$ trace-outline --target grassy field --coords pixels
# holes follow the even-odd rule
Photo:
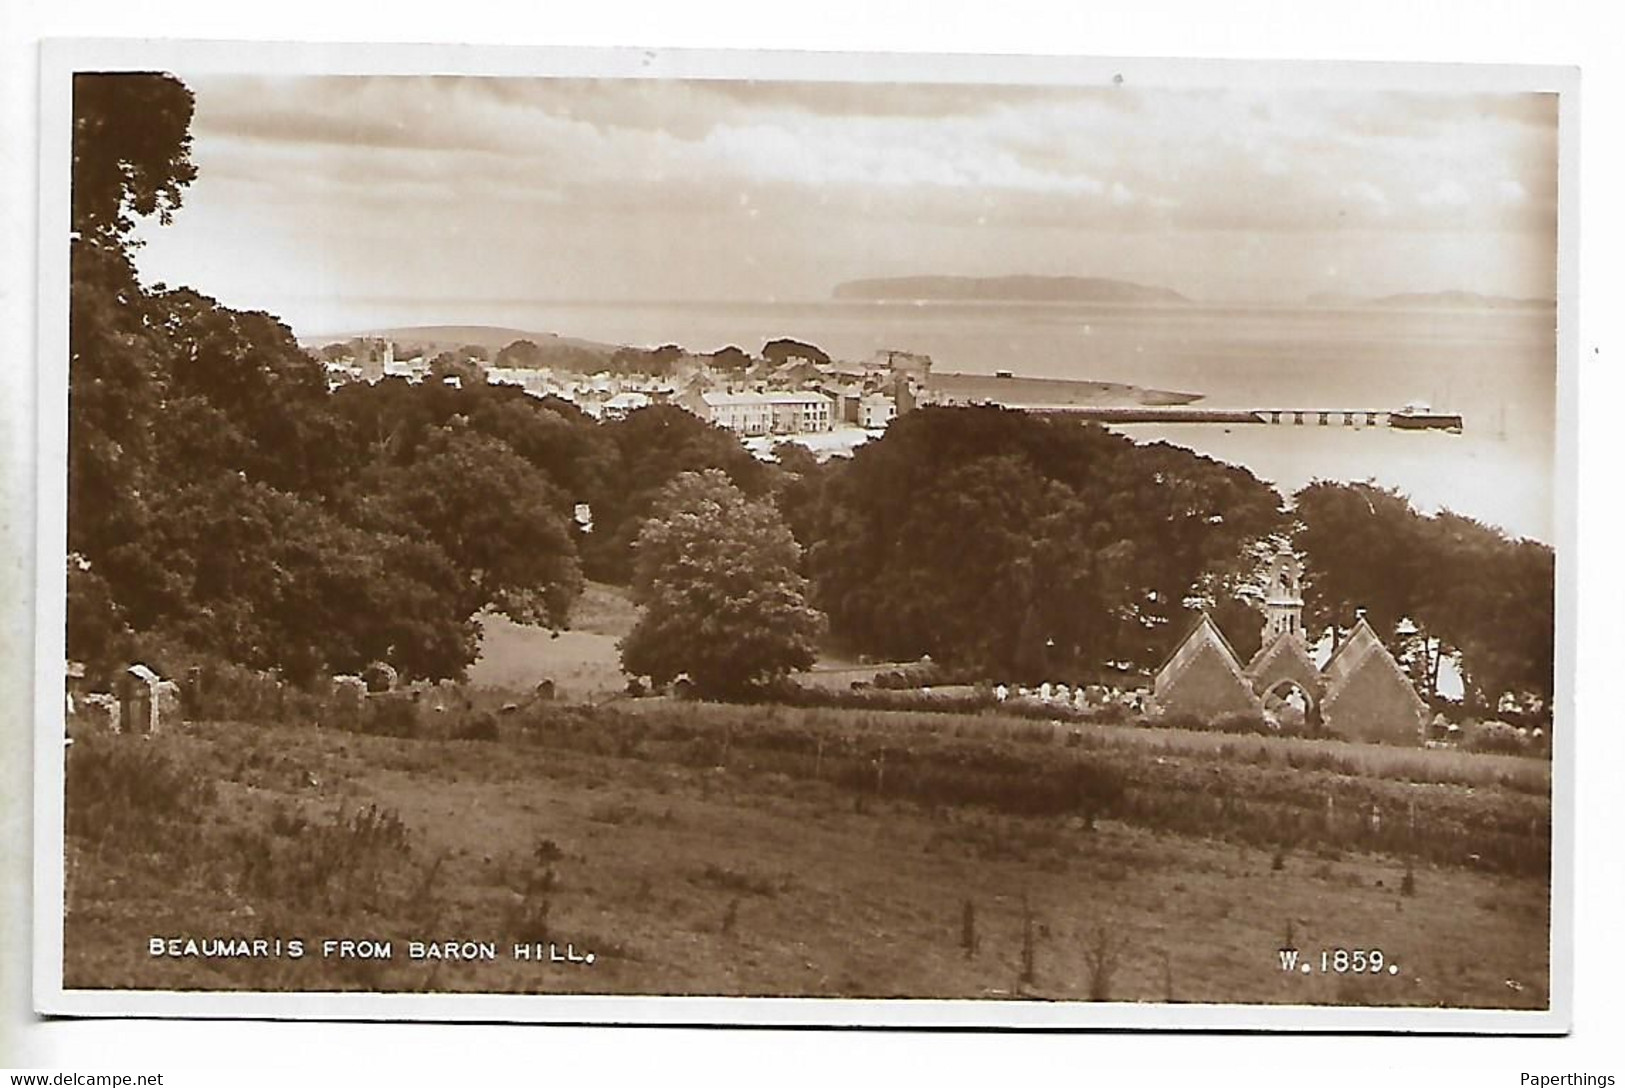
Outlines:
[[[1043,721],[680,703],[644,699],[592,710],[553,705],[500,716],[493,740],[452,740],[439,720],[427,736],[389,737],[303,727],[196,722],[160,739],[88,738],[70,748],[66,984],[71,987],[875,996],[1545,1008],[1547,1000],[1549,802],[1539,761],[1103,726],[1058,730]],[[151,938],[302,939],[304,957],[151,956]],[[1378,948],[1396,973],[1321,972],[1321,954]],[[411,959],[412,942],[490,942],[493,960]],[[323,955],[325,939],[390,941],[390,960]],[[592,964],[516,960],[513,945],[549,945]],[[1312,971],[1282,971],[1281,948],[1296,948]]]
[[[543,629],[516,624],[502,616],[487,616],[482,619],[485,629],[481,655],[469,669],[469,679],[473,687],[527,693],[544,680],[553,679],[560,698],[589,701],[622,691],[627,681],[620,668],[615,636],[594,631],[574,629],[553,634]]]
[[[544,680],[553,679],[560,698],[590,702],[623,691],[627,680],[620,667],[617,643],[636,622],[636,607],[621,588],[589,582],[572,610],[571,629],[554,633],[539,627],[518,624],[498,614],[483,614],[480,618],[483,629],[480,654],[468,673],[470,684],[476,688],[528,693]]]
[[[1551,762],[1542,758],[1354,743],[1340,740],[1249,735],[1102,722],[1056,722],[989,713],[969,715],[927,712],[778,708],[766,711],[771,717],[834,730],[855,730],[871,736],[890,736],[906,742],[910,734],[1073,746],[1085,749],[1141,753],[1153,756],[1219,757],[1228,762],[1302,770],[1331,770],[1347,775],[1416,783],[1498,787],[1544,796],[1551,791]],[[763,707],[712,704],[704,710],[708,721],[745,726],[762,719]]]

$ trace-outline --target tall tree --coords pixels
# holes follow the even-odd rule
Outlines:
[[[79,240],[123,251],[130,247],[134,216],[156,216],[166,225],[181,204],[182,192],[194,179],[197,171],[190,158],[194,98],[190,90],[172,75],[147,73],[77,73],[73,85],[72,194],[72,223]]]
[[[74,77],[73,102],[69,357],[68,548],[94,568],[112,547],[140,531],[152,482],[161,388],[161,342],[148,317],[145,298],[132,262],[134,217],[155,215],[167,223],[197,171],[190,160],[193,94],[172,76],[141,73],[80,73]],[[111,581],[102,581],[101,589],[119,595]]]
[[[420,536],[436,544],[457,568],[455,595],[465,616],[487,607],[504,613],[517,622],[563,626],[583,585],[570,518],[572,502],[505,443],[472,430],[462,416],[429,436],[412,464],[370,472],[362,482],[375,498],[365,519],[381,531]]]
[[[1550,548],[1535,541],[1512,540],[1495,528],[1447,510],[1418,522],[1427,574],[1412,613],[1433,653],[1427,664],[1436,683],[1438,656],[1457,650],[1468,699],[1478,708],[1493,711],[1504,693],[1531,694],[1549,705],[1553,688],[1555,613],[1555,556]]]
[[[771,502],[750,499],[718,469],[680,474],[661,490],[636,539],[634,593],[644,610],[632,631],[620,643],[624,670],[664,684],[685,673],[703,695],[738,695],[812,663],[825,618],[805,602],[806,581],[798,572],[799,548]]]
[[[584,556],[587,572],[595,579],[624,585],[632,575],[631,545],[662,488],[681,473],[720,469],[750,497],[765,495],[771,482],[769,468],[746,452],[735,436],[674,405],[659,405],[635,410],[624,419],[601,424],[603,434],[613,443],[615,475],[602,493],[592,500],[595,527]]]
[[[383,658],[418,676],[460,676],[476,650],[475,611],[490,606],[521,620],[561,624],[582,584],[570,519],[572,498],[548,481],[548,469],[569,470],[582,488],[600,487],[601,459],[575,457],[590,426],[546,405],[513,411],[518,392],[385,382],[329,394],[323,370],[281,322],[268,314],[233,310],[192,289],[144,288],[131,261],[135,217],[171,218],[195,172],[190,160],[191,91],[168,75],[81,75],[75,82],[69,473],[69,647],[96,659],[178,641],[184,647],[303,679]]]
[[[154,417],[161,394],[154,376],[158,346],[144,312],[144,298],[130,258],[134,217],[156,215],[167,223],[196,172],[190,160],[191,92],[174,77],[142,73],[83,73],[75,75],[73,97],[69,407],[69,546],[93,562],[106,545],[121,538],[139,517],[145,479],[151,471]]]
[[[1306,622],[1342,630],[1351,625],[1361,607],[1379,636],[1408,664],[1419,686],[1436,694],[1441,660],[1456,653],[1469,701],[1476,709],[1493,712],[1503,695],[1532,696],[1549,706],[1553,682],[1555,558],[1551,548],[1534,541],[1512,540],[1495,528],[1445,510],[1431,517],[1416,512],[1402,494],[1371,485],[1315,482],[1294,496],[1299,526],[1296,540],[1307,556]]]
[[[1392,645],[1398,625],[1415,607],[1425,567],[1418,517],[1404,494],[1369,483],[1341,483],[1317,481],[1299,490],[1292,498],[1299,526],[1295,545],[1307,555],[1305,624],[1312,630],[1349,629],[1361,609],[1379,637]]]
[[[174,460],[165,470],[174,479],[216,469],[240,472],[288,491],[332,491],[341,468],[329,456],[337,436],[337,421],[332,417],[325,375],[320,364],[299,346],[290,328],[267,313],[231,309],[194,290],[184,288],[148,293],[145,306],[147,318],[159,339],[160,364],[155,373],[163,388],[165,427],[159,441],[161,454]]]
[[[1167,445],[1143,447],[1100,427],[993,408],[926,408],[896,420],[883,439],[860,448],[847,466],[824,480],[817,516],[797,512],[797,527],[808,535],[816,602],[829,613],[835,633],[854,650],[891,656],[931,655],[939,660],[1043,680],[1061,669],[1075,677],[1091,675],[1110,661],[1151,665],[1163,650],[1167,627],[1203,575],[1231,563],[1243,543],[1280,527],[1280,496],[1247,472]]]

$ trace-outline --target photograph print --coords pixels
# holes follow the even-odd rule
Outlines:
[[[458,1018],[458,997],[511,995],[485,1018],[1292,1026],[1551,1030],[1566,1007],[1564,816],[1569,728],[1555,558],[1569,527],[1559,384],[1559,117],[1569,106],[1564,72],[999,58],[521,53],[309,50],[166,46],[158,63],[62,45],[47,68],[44,247],[63,272],[43,311],[42,430],[60,427],[62,456],[42,458],[42,494],[64,495],[39,645],[64,685],[41,698],[40,744],[57,766],[42,784],[41,1005],[46,1011],[397,1016],[377,995],[422,995],[409,1015]]]

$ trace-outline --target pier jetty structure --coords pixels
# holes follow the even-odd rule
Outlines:
[[[1428,403],[1413,402],[1396,409],[1358,408],[1243,408],[1206,406],[1202,393],[1143,387],[1106,381],[1025,377],[1003,369],[990,375],[927,371],[917,385],[912,381],[905,384],[910,395],[897,397],[899,414],[917,405],[965,406],[994,405],[1038,415],[1053,415],[1109,424],[1181,424],[1333,426],[1355,429],[1380,428],[1407,431],[1432,431],[1461,434],[1464,426],[1462,415],[1433,409]]]
[[[1233,409],[1186,406],[1012,405],[1033,415],[1061,415],[1102,423],[1172,423],[1246,425],[1337,426],[1353,428],[1388,428],[1397,430],[1438,431],[1459,435],[1463,430],[1463,417],[1457,414],[1410,408],[1395,410],[1347,409]]]

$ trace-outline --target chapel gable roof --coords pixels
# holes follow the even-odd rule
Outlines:
[[[1281,660],[1284,656],[1293,660],[1312,677],[1321,673],[1300,638],[1293,633],[1283,632],[1259,649],[1243,670],[1247,677],[1257,679],[1272,667],[1284,667],[1287,663]]]
[[[1360,658],[1374,646],[1382,648],[1381,642],[1362,614],[1348,636],[1332,655],[1322,670],[1329,684],[1335,685],[1356,666]]]
[[[1218,625],[1206,611],[1202,611],[1172,652],[1165,659],[1158,669],[1156,674],[1161,675],[1179,660],[1189,658],[1197,646],[1207,642],[1216,644],[1236,672],[1241,673],[1240,659]]]
[[[1387,648],[1373,636],[1372,641],[1357,648],[1347,656],[1340,651],[1327,666],[1327,688],[1326,701],[1333,704],[1358,675],[1373,669],[1380,670],[1390,675],[1396,688],[1402,688],[1418,710],[1425,708],[1426,703],[1417,692],[1414,683]],[[1331,665],[1339,659],[1343,662],[1335,676],[1331,671]]]

